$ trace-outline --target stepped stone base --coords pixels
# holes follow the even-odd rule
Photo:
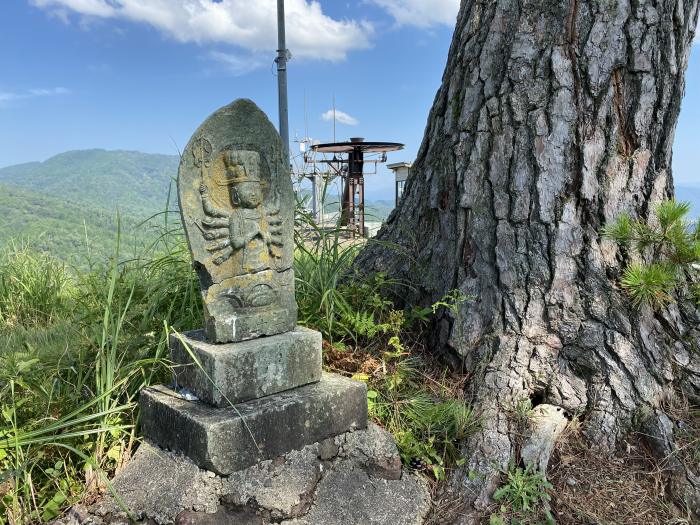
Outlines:
[[[191,391],[201,400],[217,407],[224,407],[273,394],[319,381],[322,373],[322,341],[320,332],[297,326],[293,331],[243,342],[223,344],[212,344],[205,341],[203,330],[189,332],[181,335],[171,335],[170,345],[172,360],[176,363],[175,374],[177,387],[184,387]],[[190,352],[196,356],[202,367],[194,365]]]
[[[198,401],[188,401],[174,391],[162,386],[145,389],[141,392],[141,406],[144,435],[162,447],[188,456],[200,467],[222,475],[226,475],[317,441],[352,430],[365,428],[367,424],[366,385],[337,375],[324,373],[320,382],[236,405],[232,408],[215,408]]]

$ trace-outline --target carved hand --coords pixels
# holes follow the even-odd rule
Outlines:
[[[264,240],[264,235],[260,228],[256,226],[254,230],[249,233],[246,238],[247,238],[247,242],[250,242],[257,237],[257,236],[262,235]]]

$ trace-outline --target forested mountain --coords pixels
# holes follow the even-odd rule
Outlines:
[[[147,218],[165,210],[168,199],[168,192],[177,174],[178,157],[129,151],[84,150],[64,152],[43,162],[34,162],[0,168],[0,246],[11,239],[30,243],[38,249],[45,250],[63,258],[81,257],[89,252],[96,255],[113,252],[117,228],[117,212],[121,218],[122,255],[127,256],[135,252],[134,243],[140,244],[155,236],[153,228],[140,224]],[[171,204],[177,202],[174,190],[171,195]]]
[[[61,258],[84,262],[89,255],[100,257],[114,253],[117,230],[117,212],[83,202],[74,201],[0,183],[0,248],[12,241],[19,243],[29,243],[36,249],[49,252]],[[153,224],[143,224],[140,216],[127,213],[119,215],[121,227],[121,253],[123,257],[129,257],[137,253],[139,248],[158,234]]]
[[[78,254],[86,251],[86,237],[93,251],[108,252],[112,249],[116,230],[116,211],[121,215],[124,242],[128,244],[135,238],[143,240],[152,236],[153,232],[144,227],[136,228],[143,220],[165,209],[170,188],[171,208],[175,207],[177,199],[174,184],[179,160],[177,156],[153,154],[131,151],[110,151],[94,149],[64,152],[43,162],[34,162],[0,168],[0,245],[11,239],[29,240],[37,247],[61,256]],[[393,200],[378,200],[366,202],[367,221],[385,220],[393,207]],[[677,199],[690,201],[693,205],[693,216],[700,216],[700,187],[680,185],[676,189]],[[327,212],[338,211],[338,198],[328,197]]]
[[[112,211],[117,207],[123,212],[139,215],[148,215],[164,209],[169,185],[176,176],[179,157],[171,155],[148,154],[132,151],[110,151],[95,149],[67,152],[54,156],[43,162],[34,162],[11,166],[0,169],[0,183],[28,189],[43,195],[61,198],[75,202],[85,203],[106,211]]]

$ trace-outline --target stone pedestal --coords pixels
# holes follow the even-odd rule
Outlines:
[[[185,454],[199,466],[221,475],[226,475],[317,441],[348,431],[367,427],[366,386],[362,383],[331,374],[324,374],[322,381],[274,395],[238,404],[230,408],[215,408],[201,402],[188,401],[173,391],[162,386],[144,390],[141,395],[141,406],[144,435],[167,449]]]
[[[224,407],[273,394],[321,380],[322,364],[321,333],[300,326],[295,329],[285,333],[238,343],[214,344],[206,342],[202,330],[171,336],[170,345],[177,387],[187,389],[195,394],[199,399],[216,407]],[[193,363],[192,356],[196,357],[201,367]]]
[[[366,384],[337,375],[322,373],[321,333],[301,327],[289,332],[237,343],[213,344],[206,341],[202,330],[172,336],[170,342],[172,360],[175,364],[175,389],[159,386],[143,390],[141,394],[141,411],[144,436],[166,449],[184,454],[201,467],[221,475],[226,475],[307,445],[348,431],[365,428],[367,424]]]
[[[409,470],[403,470],[398,450],[391,434],[370,423],[367,429],[342,434],[262,462],[227,476],[219,476],[200,469],[189,458],[165,451],[147,441],[143,442],[131,460],[112,482],[120,501],[107,494],[88,508],[79,505],[52,525],[127,525],[131,524],[222,525],[261,525],[273,523],[288,525],[422,525],[431,507],[430,492],[423,478]],[[125,508],[130,510],[129,516],[137,522],[128,519]]]

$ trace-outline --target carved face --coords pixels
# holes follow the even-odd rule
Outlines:
[[[260,154],[254,151],[238,150],[226,152],[224,160],[227,172],[227,178],[230,185],[230,194],[232,203],[236,206],[244,208],[255,208],[262,204],[263,200],[263,196],[262,185],[260,179]]]
[[[231,197],[233,203],[244,208],[257,208],[263,201],[263,194],[261,184],[256,181],[233,183],[231,190]]]

